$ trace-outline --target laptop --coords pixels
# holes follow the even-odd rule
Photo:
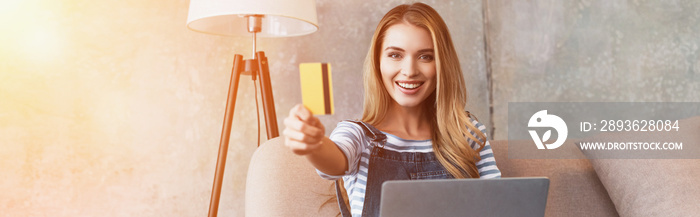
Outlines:
[[[422,180],[387,181],[383,184],[380,205],[380,217],[447,216],[499,216],[540,217],[544,216],[549,184],[549,179],[545,177],[528,177],[523,178],[477,179]]]

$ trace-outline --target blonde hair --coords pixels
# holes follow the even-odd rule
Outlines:
[[[433,8],[423,3],[415,3],[410,5],[400,5],[389,11],[380,21],[374,33],[368,54],[365,60],[363,76],[364,82],[364,104],[362,121],[375,125],[382,122],[389,108],[392,99],[383,84],[379,67],[382,43],[387,29],[391,26],[403,22],[423,28],[430,32],[433,42],[435,55],[437,75],[436,90],[424,102],[431,125],[432,130],[431,134],[434,152],[440,163],[456,178],[478,178],[479,174],[475,164],[480,160],[479,152],[485,145],[486,137],[470,120],[468,113],[464,111],[467,100],[466,85],[464,81],[458,58],[445,22]],[[476,150],[471,147],[467,137],[475,142],[480,146]],[[479,138],[469,133],[468,129],[475,133]]]

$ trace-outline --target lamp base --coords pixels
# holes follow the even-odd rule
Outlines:
[[[256,81],[256,75],[260,74],[258,82],[260,86],[265,117],[268,140],[279,136],[277,121],[270,79],[267,59],[263,52],[261,51],[256,53],[256,59],[243,60],[242,55],[238,54],[234,55],[234,60],[229,88],[227,99],[225,115],[222,130],[213,185],[208,216],[213,217],[217,216],[220,197],[229,143],[231,128],[235,106],[240,74],[250,74]]]

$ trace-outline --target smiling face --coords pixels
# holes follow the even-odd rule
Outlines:
[[[381,49],[380,68],[383,83],[390,96],[394,99],[395,104],[404,107],[417,107],[431,94],[436,90],[436,66],[435,53],[432,38],[429,31],[414,25],[402,22],[391,26],[386,30]]]

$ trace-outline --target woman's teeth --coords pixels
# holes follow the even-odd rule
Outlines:
[[[403,83],[397,82],[398,85],[403,88],[408,89],[413,89],[417,88],[423,84],[421,83]]]

